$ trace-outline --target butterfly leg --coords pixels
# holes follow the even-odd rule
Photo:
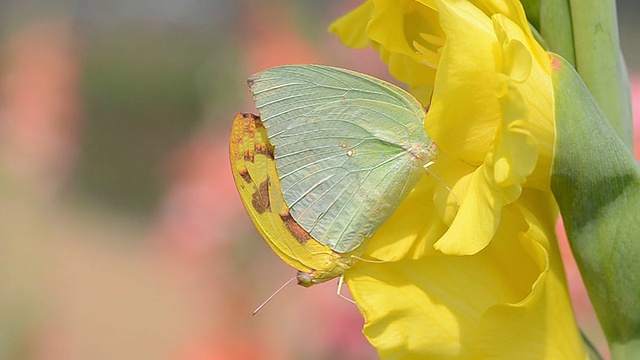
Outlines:
[[[343,295],[342,295],[341,291],[344,284],[344,275],[343,275],[339,277],[337,289],[337,295],[342,298],[354,304],[356,304],[355,301]]]

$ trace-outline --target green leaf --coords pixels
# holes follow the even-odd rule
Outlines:
[[[585,334],[581,330],[581,333],[584,344],[587,354],[589,360],[604,360],[600,353],[597,350],[597,349],[593,343],[587,338]]]
[[[640,171],[637,163],[607,120],[575,70],[563,59],[557,57],[554,61],[553,81],[554,85],[556,137],[554,163],[552,168],[551,187],[560,209],[573,253],[615,359],[617,349],[622,349],[629,354],[629,344],[637,343],[640,338]]]

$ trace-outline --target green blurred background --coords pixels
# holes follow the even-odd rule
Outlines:
[[[237,197],[227,160],[228,133],[235,112],[255,111],[244,83],[249,74],[271,66],[288,63],[322,63],[346,67],[390,79],[385,67],[371,50],[348,50],[325,31],[330,21],[361,3],[357,1],[274,0],[270,1],[188,0],[120,0],[114,1],[82,0],[74,1],[0,1],[0,359],[376,359],[376,354],[360,333],[362,320],[354,305],[335,297],[335,286],[330,284],[306,289],[290,286],[254,318],[250,311],[295,273],[271,252],[252,227]],[[640,72],[640,1],[618,1],[622,45],[632,74]],[[602,346],[602,339],[575,271],[568,271],[578,316],[590,335]]]

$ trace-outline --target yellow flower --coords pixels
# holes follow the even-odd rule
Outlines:
[[[407,83],[419,99],[430,106],[425,125],[427,132],[441,149],[441,156],[431,168],[451,188],[452,193],[430,175],[425,177],[389,221],[375,234],[364,253],[374,258],[390,260],[381,264],[360,262],[347,272],[345,279],[366,320],[364,332],[383,358],[403,359],[442,358],[585,358],[582,342],[574,320],[554,233],[557,211],[549,187],[551,161],[553,154],[553,108],[550,57],[534,40],[519,2],[504,0],[483,1],[439,0],[371,0],[335,22],[331,27],[347,45],[356,47],[373,46],[398,79]]]
[[[444,34],[437,21],[437,13],[434,9],[432,0],[428,6],[419,1],[407,0],[385,1],[377,1],[367,0],[364,4],[336,21],[330,26],[329,31],[338,34],[345,45],[355,48],[362,48],[369,45],[378,51],[384,62],[388,64],[391,74],[399,80],[408,84],[414,92],[429,93],[432,88],[437,64],[439,59],[439,51],[444,43]]]

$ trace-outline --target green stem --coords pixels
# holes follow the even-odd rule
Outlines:
[[[569,0],[573,30],[575,53],[575,64],[578,72],[607,118],[628,149],[633,152],[633,127],[629,81],[619,43],[618,29],[615,0]]]
[[[560,55],[571,64],[575,67],[575,54],[573,32],[569,0],[542,0],[540,7],[540,31],[550,51],[554,52]]]
[[[521,3],[525,11],[527,19],[532,26],[539,32],[540,26],[540,16],[541,2],[545,0],[521,0]]]

